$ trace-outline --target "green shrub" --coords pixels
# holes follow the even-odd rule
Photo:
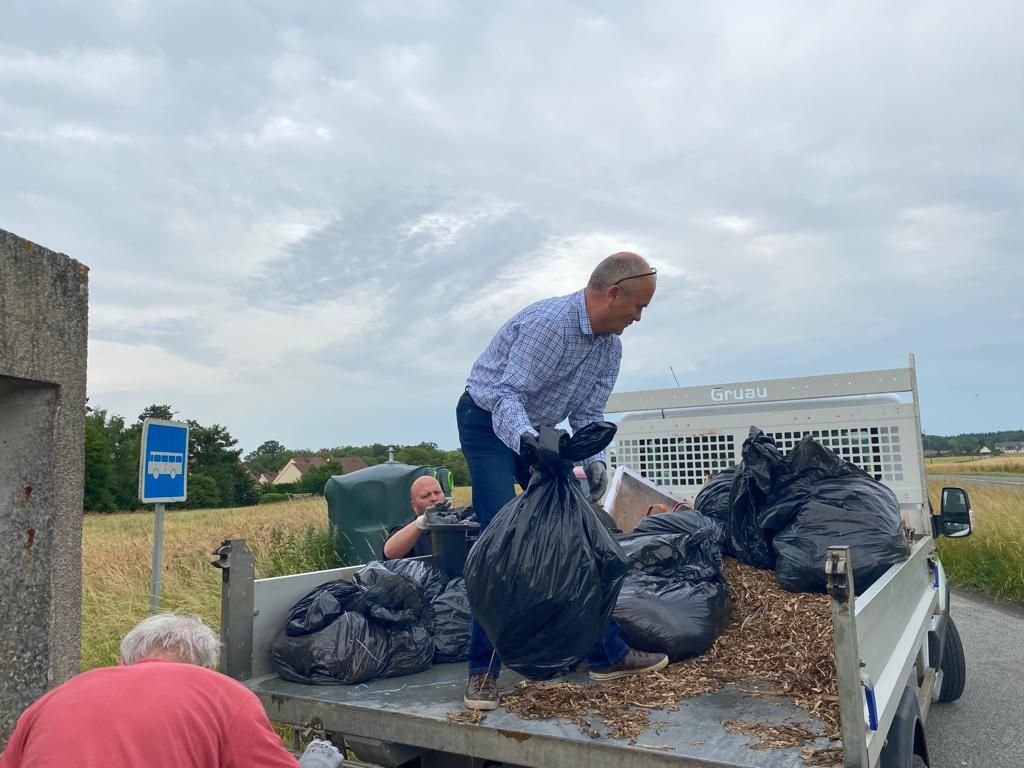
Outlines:
[[[278,576],[337,568],[343,565],[337,553],[337,534],[333,528],[324,528],[310,525],[301,533],[277,527],[272,528],[266,556],[258,564],[258,578]]]
[[[194,473],[189,475],[187,488],[188,497],[183,506],[189,508],[208,508],[221,506],[222,498],[218,484],[214,478],[204,473]]]

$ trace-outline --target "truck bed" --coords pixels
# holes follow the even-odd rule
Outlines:
[[[750,695],[753,685],[730,685],[717,692],[681,701],[677,711],[652,710],[652,726],[633,743],[605,735],[596,739],[584,734],[576,724],[563,719],[525,720],[501,708],[488,714],[478,723],[451,723],[448,715],[463,712],[461,700],[466,680],[466,664],[441,664],[417,674],[349,686],[312,686],[288,682],[273,674],[245,681],[261,700],[272,720],[292,724],[318,723],[328,731],[522,766],[592,766],[596,768],[652,768],[659,766],[794,768],[803,767],[799,748],[753,750],[754,737],[726,733],[721,723],[726,719],[760,723],[804,725],[814,732],[820,730],[820,724],[784,698]],[[499,688],[506,692],[524,678],[511,671],[502,672]],[[564,680],[594,685],[580,672]],[[829,745],[823,737],[811,746],[823,748]],[[605,734],[606,730],[599,720],[592,727]]]

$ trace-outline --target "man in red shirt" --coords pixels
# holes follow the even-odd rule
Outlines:
[[[55,768],[73,765],[77,768],[273,768],[338,768],[343,756],[327,742],[314,742],[297,764],[274,731],[257,697],[240,683],[216,671],[220,644],[216,634],[193,615],[162,614],[147,618],[126,635],[121,644],[121,666],[96,669],[80,674],[44,695],[23,712],[0,760],[0,768]]]

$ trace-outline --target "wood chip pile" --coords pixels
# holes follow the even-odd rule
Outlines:
[[[501,705],[524,719],[566,718],[595,738],[601,735],[591,723],[599,718],[611,736],[637,742],[638,736],[652,725],[650,711],[661,708],[677,710],[679,700],[718,690],[725,684],[754,680],[767,682],[748,692],[752,695],[783,695],[823,722],[823,733],[835,741],[840,738],[837,683],[834,663],[830,601],[826,595],[789,593],[779,586],[772,572],[759,570],[726,557],[723,568],[733,601],[732,621],[707,654],[671,665],[661,672],[594,685],[583,685],[561,681],[521,683],[515,690],[502,696]],[[800,726],[727,721],[726,729],[758,737],[756,748],[765,749],[806,745],[819,736]],[[843,762],[841,749],[818,750],[804,749],[804,761],[811,765],[833,765]]]

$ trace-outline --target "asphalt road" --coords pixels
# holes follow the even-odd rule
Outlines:
[[[964,694],[958,702],[932,705],[926,728],[932,768],[1021,768],[1024,764],[1024,609],[1006,608],[978,598],[955,592],[952,597],[951,612],[962,637],[967,661],[967,678]]]

